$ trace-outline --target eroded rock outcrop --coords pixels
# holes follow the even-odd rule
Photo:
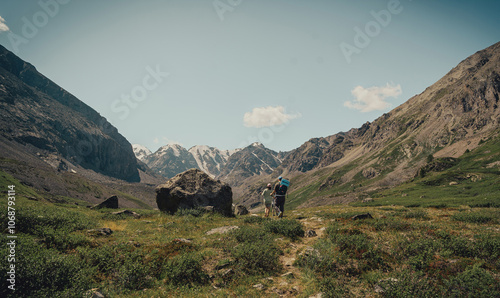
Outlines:
[[[213,206],[215,212],[228,216],[232,216],[232,191],[229,185],[214,179],[202,171],[197,169],[191,169],[177,175],[156,188],[156,200],[159,209],[166,212],[175,213],[178,209],[187,208],[193,208],[209,206]]]

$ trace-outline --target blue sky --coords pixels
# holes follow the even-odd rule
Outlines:
[[[356,127],[373,120],[417,94],[436,81],[469,55],[500,41],[500,1],[361,0],[355,1],[309,0],[227,0],[155,1],[42,0],[38,1],[1,1],[0,6],[0,43],[36,67],[42,73],[95,109],[110,121],[132,143],[142,144],[154,150],[167,143],[179,143],[188,148],[194,145],[209,145],[224,149],[234,149],[258,140],[273,150],[291,150],[313,137],[327,136]]]

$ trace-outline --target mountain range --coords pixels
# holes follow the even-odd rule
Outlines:
[[[326,137],[311,139],[289,153],[278,168],[271,174],[246,183],[263,185],[268,181],[279,175],[291,177],[292,185],[289,200],[295,206],[313,206],[359,200],[384,189],[393,187],[411,179],[430,159],[448,157],[459,157],[485,143],[498,137],[500,130],[500,111],[499,107],[500,79],[500,42],[476,53],[464,60],[437,82],[406,102],[372,122],[367,122],[360,127]],[[239,199],[249,205],[258,201],[258,192],[253,188],[248,186]]]
[[[187,149],[178,144],[169,144],[161,147],[154,153],[144,146],[135,144],[133,146],[136,157],[147,165],[154,171],[166,178],[170,178],[182,172],[192,168],[197,168],[207,173],[213,178],[217,178],[229,183],[233,186],[239,185],[241,181],[249,177],[262,175],[272,173],[281,163],[282,157],[287,154],[283,152],[276,152],[270,149],[266,148],[263,144],[256,142],[244,148],[240,148],[232,150],[221,150],[217,148],[204,145],[198,145]]]
[[[411,180],[434,159],[460,157],[498,138],[500,131],[499,97],[500,91],[500,42],[491,46],[468,57],[430,87],[372,122],[367,122],[360,127],[328,136],[311,139],[290,152],[276,152],[258,143],[232,151],[206,146],[195,146],[188,149],[176,144],[163,146],[153,153],[144,146],[132,145],[100,114],[41,74],[31,65],[0,46],[0,163],[3,177],[12,177],[50,197],[57,198],[78,197],[93,203],[116,191],[124,192],[130,206],[154,205],[154,186],[171,177],[190,168],[197,168],[216,178],[232,185],[235,202],[254,207],[260,202],[259,194],[265,185],[281,175],[291,179],[291,184],[287,205],[293,207],[302,207],[349,202],[363,199]]]

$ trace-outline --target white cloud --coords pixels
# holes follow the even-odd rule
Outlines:
[[[252,109],[252,111],[244,114],[243,122],[246,127],[254,127],[258,128],[265,127],[280,125],[287,123],[291,120],[297,118],[301,117],[301,113],[293,114],[286,114],[284,106],[269,106],[267,107],[260,107]]]
[[[396,97],[402,94],[402,90],[400,85],[395,86],[388,84],[385,86],[377,86],[366,88],[360,86],[356,86],[351,92],[355,99],[351,101],[344,102],[344,106],[352,109],[356,109],[362,112],[368,112],[378,110],[385,110],[393,106],[385,99],[392,97]]]
[[[3,19],[0,15],[0,32],[10,31],[8,30],[11,30],[9,28],[5,23],[5,19]]]

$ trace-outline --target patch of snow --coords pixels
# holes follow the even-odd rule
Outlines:
[[[271,167],[265,162],[261,159],[253,152],[251,153],[258,159],[272,171],[275,170]],[[262,167],[261,169],[263,170]]]
[[[142,145],[138,144],[132,144],[133,151],[137,159],[138,159],[142,161],[148,156],[152,154],[152,152],[146,147]]]

